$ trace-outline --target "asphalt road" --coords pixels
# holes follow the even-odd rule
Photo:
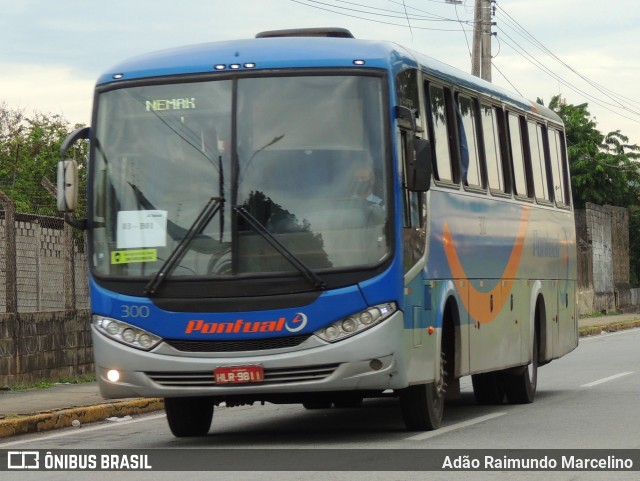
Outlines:
[[[196,439],[176,439],[170,433],[163,414],[158,413],[136,417],[129,421],[95,424],[77,429],[65,429],[50,433],[26,435],[0,443],[0,449],[127,449],[133,451],[152,448],[189,449],[248,448],[261,451],[278,448],[293,460],[297,449],[330,450],[318,452],[318,456],[340,457],[348,466],[350,459],[359,464],[361,450],[383,450],[390,453],[401,453],[414,449],[417,456],[424,449],[462,450],[493,449],[640,449],[640,417],[636,415],[640,398],[640,328],[583,339],[574,352],[541,368],[538,373],[538,391],[535,403],[526,405],[479,406],[475,404],[469,377],[462,380],[462,398],[447,405],[442,428],[434,432],[410,433],[404,430],[397,401],[393,398],[367,401],[361,409],[306,410],[298,405],[260,405],[217,409],[209,436]],[[313,479],[379,480],[426,479],[560,479],[640,479],[640,472],[477,472],[408,472],[399,467],[398,472],[313,472]],[[274,480],[307,479],[301,473],[288,471],[284,465],[283,472],[224,472],[217,478]],[[2,479],[82,479],[90,473],[23,473],[2,473]],[[154,472],[150,473],[117,473],[117,479],[175,479],[176,473]],[[184,479],[211,479],[211,473],[189,473]],[[113,479],[116,472],[90,474],[91,479]],[[247,467],[254,470],[257,465],[247,458]]]

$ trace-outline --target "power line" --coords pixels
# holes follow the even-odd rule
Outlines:
[[[471,48],[468,37],[466,31],[462,27],[462,31],[464,35],[470,59],[472,57],[472,53]],[[454,4],[454,9],[456,16],[457,19],[461,26],[463,22],[460,19],[459,14],[458,16],[457,4]]]
[[[513,42],[513,44],[503,38],[502,41],[509,46],[525,59],[544,72],[570,89],[582,96],[590,100],[597,105],[628,120],[635,122],[640,123],[640,119],[635,119],[621,113],[613,108],[611,107],[620,108],[615,105],[598,98],[575,86],[547,67],[534,57],[509,36],[504,30],[499,27],[498,28],[503,34],[505,36]]]
[[[606,99],[596,97],[577,87],[544,65],[514,39],[507,34],[502,28],[498,27],[500,31],[516,45],[520,50],[510,43],[505,41],[510,46],[518,53],[539,68],[574,91],[591,100],[598,105],[608,110],[629,120],[638,122],[638,120],[624,115],[618,111],[611,109],[620,109],[633,115],[640,115],[640,111],[634,109],[629,106],[629,102],[633,104],[640,104],[634,100],[624,97],[597,83],[575,69],[564,61],[538,40],[501,7],[497,6],[504,25],[523,38],[564,67],[584,81],[598,92],[603,95]]]
[[[524,96],[519,90],[494,63],[492,61],[492,65],[509,84],[521,97],[525,97]]]
[[[348,8],[315,0],[289,0],[295,3],[309,7],[348,17],[371,22],[407,28],[405,24],[394,23],[389,21],[374,19],[343,12],[335,9],[340,9],[360,13],[377,17],[388,18],[400,18],[405,19],[406,17],[400,12],[392,12],[398,15],[387,15],[374,12]],[[431,27],[417,26],[414,24],[412,28],[422,30],[439,31],[458,32],[458,29],[435,28]],[[413,20],[426,21],[436,21],[418,17],[409,17]],[[449,21],[457,23],[457,21],[452,19],[440,21]]]
[[[414,38],[413,34],[413,30],[412,30],[410,21],[408,13],[406,8],[405,1],[403,0],[402,3],[407,21],[407,22],[410,32],[412,40],[412,42]]]
[[[471,20],[465,21],[461,21],[459,18],[455,19],[447,17],[412,6],[408,5],[407,8],[413,11],[425,14],[425,18],[431,18],[437,20],[458,23],[464,23],[472,26],[474,22]],[[438,0],[429,0],[439,4],[444,5],[450,6],[451,4],[447,2],[443,2]],[[403,5],[396,0],[386,0],[390,3],[398,5]],[[345,1],[343,0],[336,0],[339,1]]]
[[[389,0],[390,2],[403,7],[403,12],[371,6],[369,5],[343,0],[333,0],[335,4],[341,4],[366,8],[369,10],[362,10],[331,4],[317,0],[306,0],[309,2],[329,6],[336,8],[363,13],[370,15],[374,15],[393,18],[404,18],[408,17],[407,8],[408,8],[404,1],[398,2]],[[413,10],[419,11],[422,13],[426,13],[428,15],[412,15],[410,20],[439,21],[455,21],[452,19],[410,7]],[[378,12],[386,12],[384,13],[376,13]]]
[[[524,33],[523,37],[528,39],[542,51],[550,56],[566,68],[581,78],[595,88],[603,93],[610,92],[612,96],[607,95],[611,100],[618,101],[612,97],[614,96],[624,98],[635,103],[640,103],[630,99],[621,96],[607,88],[590,79],[569,65],[538,40],[500,6],[496,7],[507,17],[509,21],[516,25],[516,27]],[[625,108],[624,104],[620,104],[621,108]]]
[[[501,33],[500,40],[533,65],[563,85],[597,105],[628,120],[640,122],[635,116],[640,116],[640,111],[633,108],[634,104],[640,106],[640,102],[620,95],[592,80],[568,64],[536,38],[501,6],[495,4],[496,19],[503,25],[496,27]],[[464,35],[468,50],[470,50],[466,27],[474,25],[473,20],[462,20],[458,14],[457,5],[454,5],[456,18],[450,18],[409,5],[405,0],[388,0],[389,3],[401,7],[401,10],[389,8],[382,8],[346,0],[290,0],[301,5],[360,20],[404,28],[408,28],[413,39],[413,30],[447,31],[454,32],[459,29],[437,28],[421,25],[425,22],[450,22],[459,25]],[[596,96],[581,88],[562,76],[558,71],[550,68],[516,40],[513,35],[517,35],[585,82],[601,96]],[[492,61],[492,65],[514,90],[519,90]],[[451,3],[444,0],[426,0],[432,3],[451,6]],[[406,23],[398,22],[405,19]],[[510,29],[511,35],[505,29]]]

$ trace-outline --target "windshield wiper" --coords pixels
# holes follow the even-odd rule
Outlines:
[[[224,203],[224,198],[220,197],[212,197],[205,206],[188,230],[177,246],[172,252],[155,275],[145,287],[144,295],[154,295],[159,287],[180,260],[184,255],[193,239],[203,231]]]
[[[326,283],[320,277],[279,241],[243,206],[236,206],[232,209],[249,223],[252,228],[260,235],[289,262],[315,287],[322,290],[326,289]]]

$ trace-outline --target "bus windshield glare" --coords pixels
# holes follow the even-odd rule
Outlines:
[[[312,272],[376,266],[391,254],[387,218],[389,210],[388,167],[382,81],[380,77],[337,75],[308,75],[242,78],[134,86],[104,91],[99,95],[95,131],[92,178],[93,266],[99,275],[150,277],[159,271],[173,253],[181,252],[167,277],[298,274],[297,262]],[[213,198],[218,206],[196,232],[192,232],[198,218]],[[188,232],[193,238],[183,242]]]

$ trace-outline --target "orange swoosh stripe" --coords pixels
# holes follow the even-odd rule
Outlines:
[[[469,282],[469,298],[462,298],[462,302],[473,320],[483,323],[491,322],[501,310],[509,294],[513,284],[508,282],[508,289],[504,294],[501,290],[501,283],[497,282],[495,287],[490,292],[480,292]],[[524,241],[528,226],[530,208],[526,208],[522,210],[518,231],[509,259],[501,276],[500,281],[514,279],[519,267],[524,247]],[[447,221],[446,221],[443,228],[443,241],[445,253],[454,279],[469,281],[456,250]],[[493,309],[491,309],[491,300],[493,296]]]

